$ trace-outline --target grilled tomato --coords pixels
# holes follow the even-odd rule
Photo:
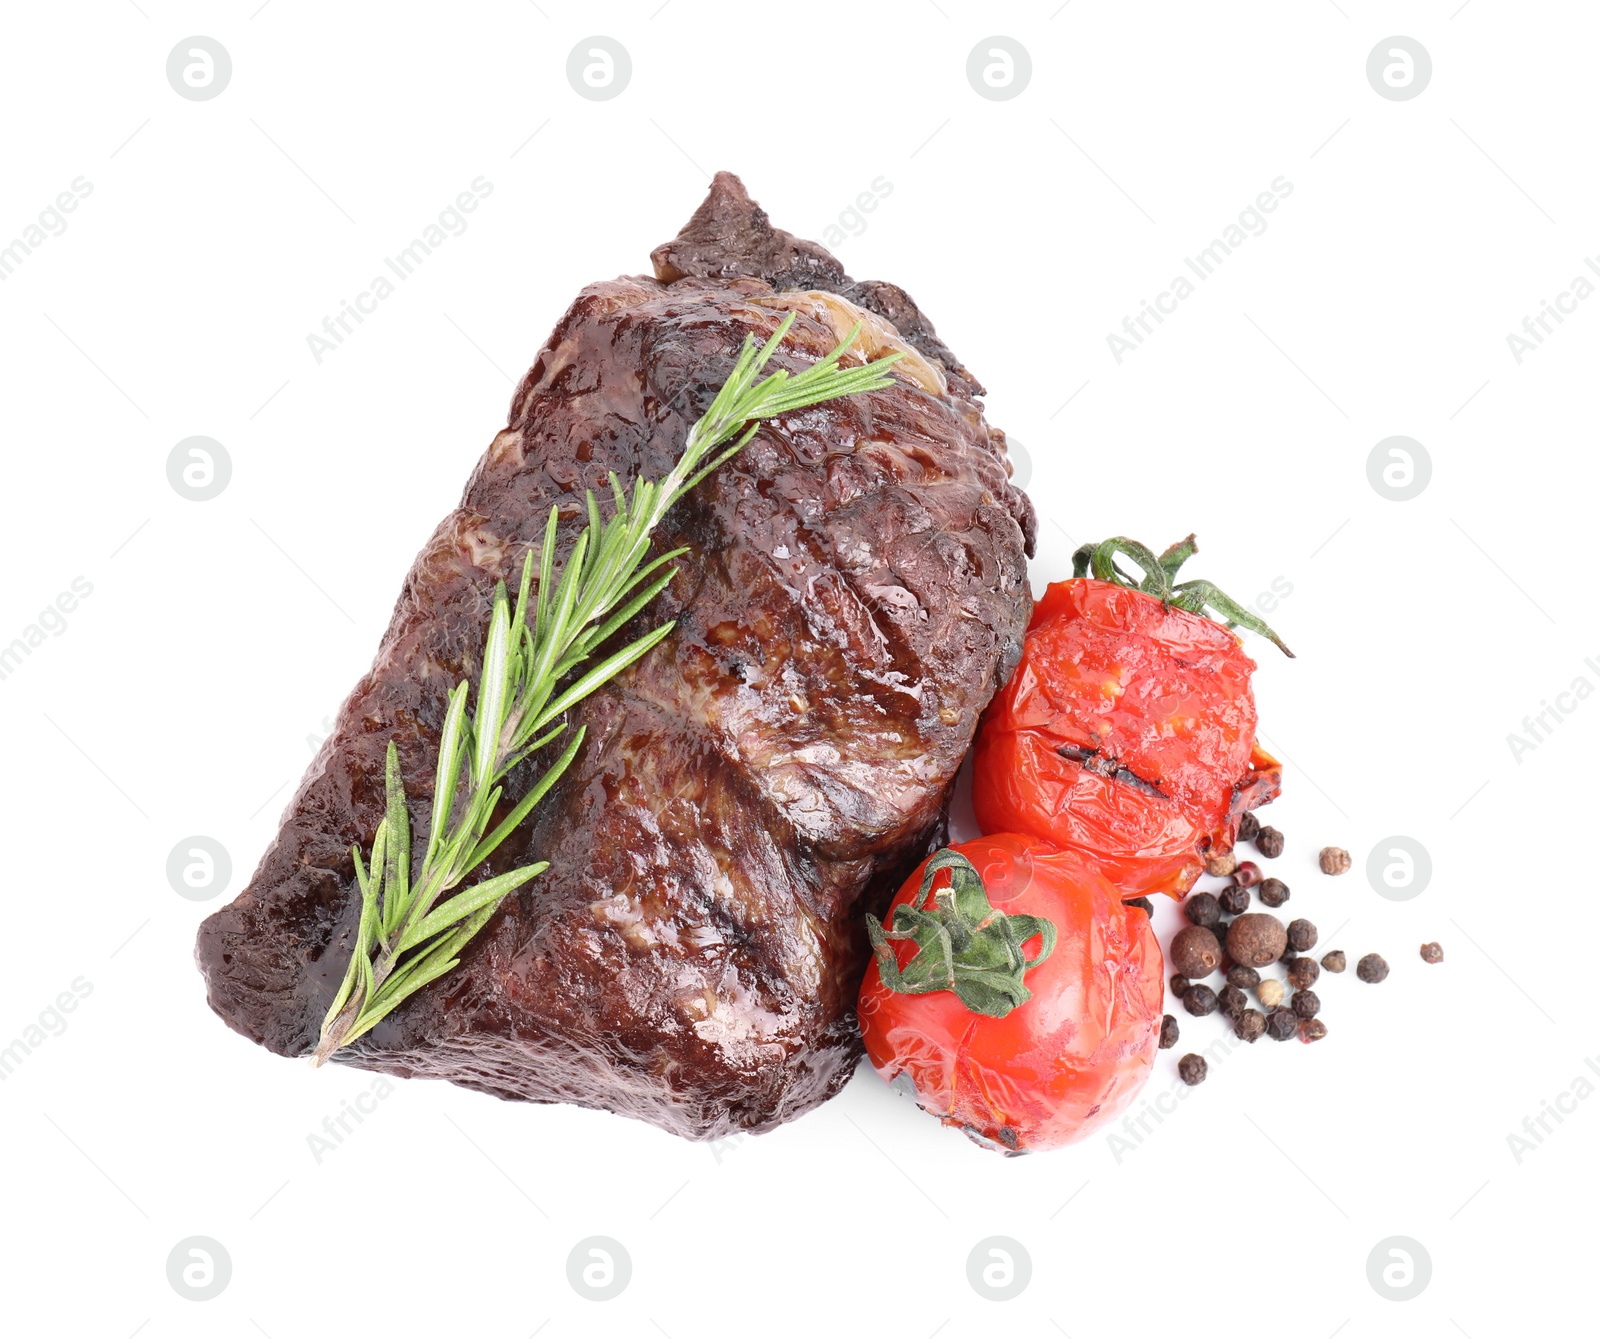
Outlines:
[[[893,900],[886,922],[867,919],[874,955],[862,986],[857,1012],[869,1059],[887,1082],[910,1090],[923,1108],[989,1148],[1015,1153],[1047,1149],[1076,1141],[1123,1110],[1147,1078],[1157,1050],[1163,1002],[1163,957],[1144,910],[1124,904],[1119,892],[1081,856],[1028,836],[998,833],[940,850],[915,871]]]
[[[987,832],[1025,832],[1087,855],[1127,898],[1158,891],[1180,898],[1194,885],[1207,856],[1232,850],[1242,814],[1279,794],[1282,768],[1256,744],[1257,714],[1249,677],[1255,668],[1230,626],[1248,627],[1292,655],[1269,627],[1206,581],[1173,582],[1179,568],[1196,550],[1193,535],[1157,557],[1142,545],[1120,538],[1082,547],[1074,556],[1074,579],[1053,584],[1035,607],[1018,668],[985,714],[974,752],[973,803],[980,828]],[[1117,566],[1118,555],[1129,557],[1143,570],[1137,582]],[[1223,615],[1229,627],[1204,616],[1207,607]]]

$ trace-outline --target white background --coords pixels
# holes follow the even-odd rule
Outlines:
[[[0,1045],[20,1035],[79,977],[93,992],[1,1082],[3,1327],[10,1333],[90,1336],[563,1335],[932,1334],[1491,1335],[1595,1328],[1590,1255],[1600,1100],[1581,1099],[1519,1163],[1507,1140],[1600,1057],[1592,1003],[1593,768],[1600,702],[1586,701],[1518,762],[1506,736],[1580,675],[1600,686],[1589,523],[1596,481],[1592,393],[1600,302],[1585,303],[1518,365],[1505,339],[1600,251],[1591,6],[1478,1],[1210,4],[888,2],[834,7],[497,0],[462,6],[102,2],[5,7],[0,239],[10,240],[79,175],[93,192],[0,286],[5,571],[0,644],[82,576],[94,590],[0,687],[7,945],[0,980]],[[1278,578],[1293,588],[1271,616],[1300,658],[1256,644],[1264,735],[1287,761],[1279,872],[1331,946],[1389,957],[1388,983],[1324,978],[1325,1042],[1240,1048],[1129,1153],[1099,1137],[1052,1155],[1004,1161],[935,1126],[864,1071],[835,1102],[766,1137],[702,1147],[602,1113],[506,1104],[440,1084],[402,1083],[320,1164],[306,1140],[372,1077],[281,1061],[231,1033],[207,1010],[191,954],[194,925],[243,885],[338,702],[368,663],[410,560],[499,426],[514,382],[582,283],[647,268],[721,167],[737,170],[780,226],[817,238],[880,176],[893,190],[837,250],[850,272],[904,285],[989,389],[990,416],[1026,446],[1041,523],[1035,585],[1066,575],[1077,540],[1126,532],[1158,546],[1198,529],[1196,570],[1248,601]],[[494,191],[449,242],[319,366],[305,340],[480,174]],[[1247,243],[1120,365],[1105,340],[1280,175],[1294,190]],[[590,1234],[624,1243],[634,1276],[616,1301],[585,1301],[566,1283],[567,1252]],[[1363,876],[1367,852],[1399,833],[1431,852],[1433,881],[1414,901],[1384,901]],[[580,99],[564,76],[568,51],[595,32],[627,47],[633,80],[613,101]],[[232,83],[211,102],[180,99],[164,76],[168,51],[198,33],[232,54]],[[169,850],[202,833],[232,854],[231,884],[205,904],[178,898],[164,875]],[[215,501],[188,502],[167,484],[167,453],[195,433],[225,444],[233,479]],[[1433,81],[1414,101],[1386,101],[1366,81],[1368,51],[1398,33],[1432,53]],[[992,33],[1024,44],[1033,78],[1018,98],[986,101],[966,81],[968,51]],[[1387,501],[1367,481],[1368,452],[1395,433],[1425,444],[1433,479],[1414,501]],[[1022,1243],[1033,1277],[1016,1301],[989,1302],[966,1281],[968,1252],[991,1234]],[[225,1245],[233,1277],[215,1301],[186,1300],[166,1280],[168,1251],[193,1234]],[[1433,1278],[1415,1301],[1389,1301],[1367,1282],[1368,1252],[1393,1234],[1424,1244]],[[1146,1098],[1169,1092],[1177,1055],[1223,1037],[1220,1019],[1183,1019],[1184,1043],[1161,1056]],[[1322,844],[1349,846],[1358,868],[1336,881],[1314,869]],[[1422,940],[1443,941],[1445,964],[1421,964]]]

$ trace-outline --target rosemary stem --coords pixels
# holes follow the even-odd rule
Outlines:
[[[430,822],[421,867],[412,874],[410,820],[396,747],[390,742],[385,777],[387,810],[373,837],[367,874],[358,847],[351,850],[363,900],[355,947],[311,1060],[318,1066],[377,1025],[404,1000],[456,966],[460,954],[510,893],[548,868],[542,861],[498,874],[452,894],[501,844],[561,777],[584,740],[580,726],[559,757],[491,830],[508,772],[567,728],[556,720],[649,652],[674,629],[670,620],[590,666],[594,653],[663,590],[677,570],[667,566],[681,548],[646,562],[654,529],[678,500],[747,442],[761,419],[894,384],[884,371],[900,353],[841,370],[837,363],[858,334],[859,326],[828,355],[798,375],[780,371],[758,380],[763,367],[795,320],[790,312],[763,345],[747,338],[732,371],[705,414],[690,429],[681,455],[660,482],[635,479],[630,493],[612,474],[613,515],[604,522],[592,491],[585,496],[589,527],[577,536],[558,581],[553,577],[559,510],[552,506],[541,547],[527,549],[514,614],[503,582],[496,587],[474,707],[469,714],[467,681],[451,691],[441,736]],[[527,608],[537,560],[537,595]]]

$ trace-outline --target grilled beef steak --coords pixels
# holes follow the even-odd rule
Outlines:
[[[654,652],[572,713],[589,731],[571,771],[478,876],[544,858],[552,867],[505,904],[451,971],[334,1059],[389,1074],[441,1078],[510,1099],[571,1102],[635,1116],[691,1138],[770,1128],[827,1099],[847,1081],[860,1050],[852,1008],[866,957],[860,912],[888,893],[939,832],[950,788],[984,706],[1016,662],[1031,604],[1024,562],[1034,522],[1025,496],[1009,485],[1003,434],[989,428],[972,396],[979,388],[901,289],[851,281],[825,250],[774,229],[734,176],[722,173],[683,234],[654,253],[656,275],[593,284],[578,297],[516,391],[509,419],[410,572],[372,668],[351,693],[247,889],[201,925],[196,951],[213,1009],[234,1029],[283,1056],[309,1055],[348,960],[360,903],[349,847],[367,848],[383,812],[384,747],[396,739],[416,833],[425,834],[446,692],[462,677],[476,678],[496,578],[514,581],[527,546],[540,543],[551,503],[561,507],[563,555],[582,529],[584,488],[608,495],[607,475],[662,477],[729,370],[746,334],[768,335],[789,309],[798,319],[772,364],[802,371],[860,319],[868,352],[907,347],[894,388],[820,405],[765,424],[748,445],[674,508],[656,534],[658,550],[688,545],[675,582],[618,642],[674,617],[677,628]],[[519,797],[539,770],[524,763],[506,789]]]

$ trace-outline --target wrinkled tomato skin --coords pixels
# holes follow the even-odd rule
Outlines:
[[[1147,1080],[1158,1048],[1164,976],[1161,950],[1143,910],[1125,906],[1116,890],[1082,858],[1031,837],[998,833],[954,846],[974,864],[997,911],[1046,917],[1057,926],[1058,940],[1052,955],[1024,976],[1034,997],[999,1019],[970,1012],[952,991],[909,996],[884,986],[875,961],[868,967],[857,1011],[868,1056],[886,1082],[908,1077],[922,1108],[1000,1150],[1039,1151],[1078,1141],[1122,1111]],[[895,897],[893,907],[912,900],[921,886],[920,866]],[[915,947],[903,942],[893,944],[904,967]],[[1038,949],[1036,939],[1023,947],[1030,954]]]
[[[1280,780],[1279,765],[1255,745],[1257,715],[1249,677],[1256,667],[1232,632],[1210,620],[1163,604],[1157,598],[1107,582],[1078,578],[1053,584],[1035,607],[1018,668],[986,712],[974,753],[973,802],[979,826],[985,832],[1025,832],[1091,856],[1126,897],[1161,892],[1180,898],[1194,885],[1207,854],[1232,850],[1242,813],[1277,796]]]

